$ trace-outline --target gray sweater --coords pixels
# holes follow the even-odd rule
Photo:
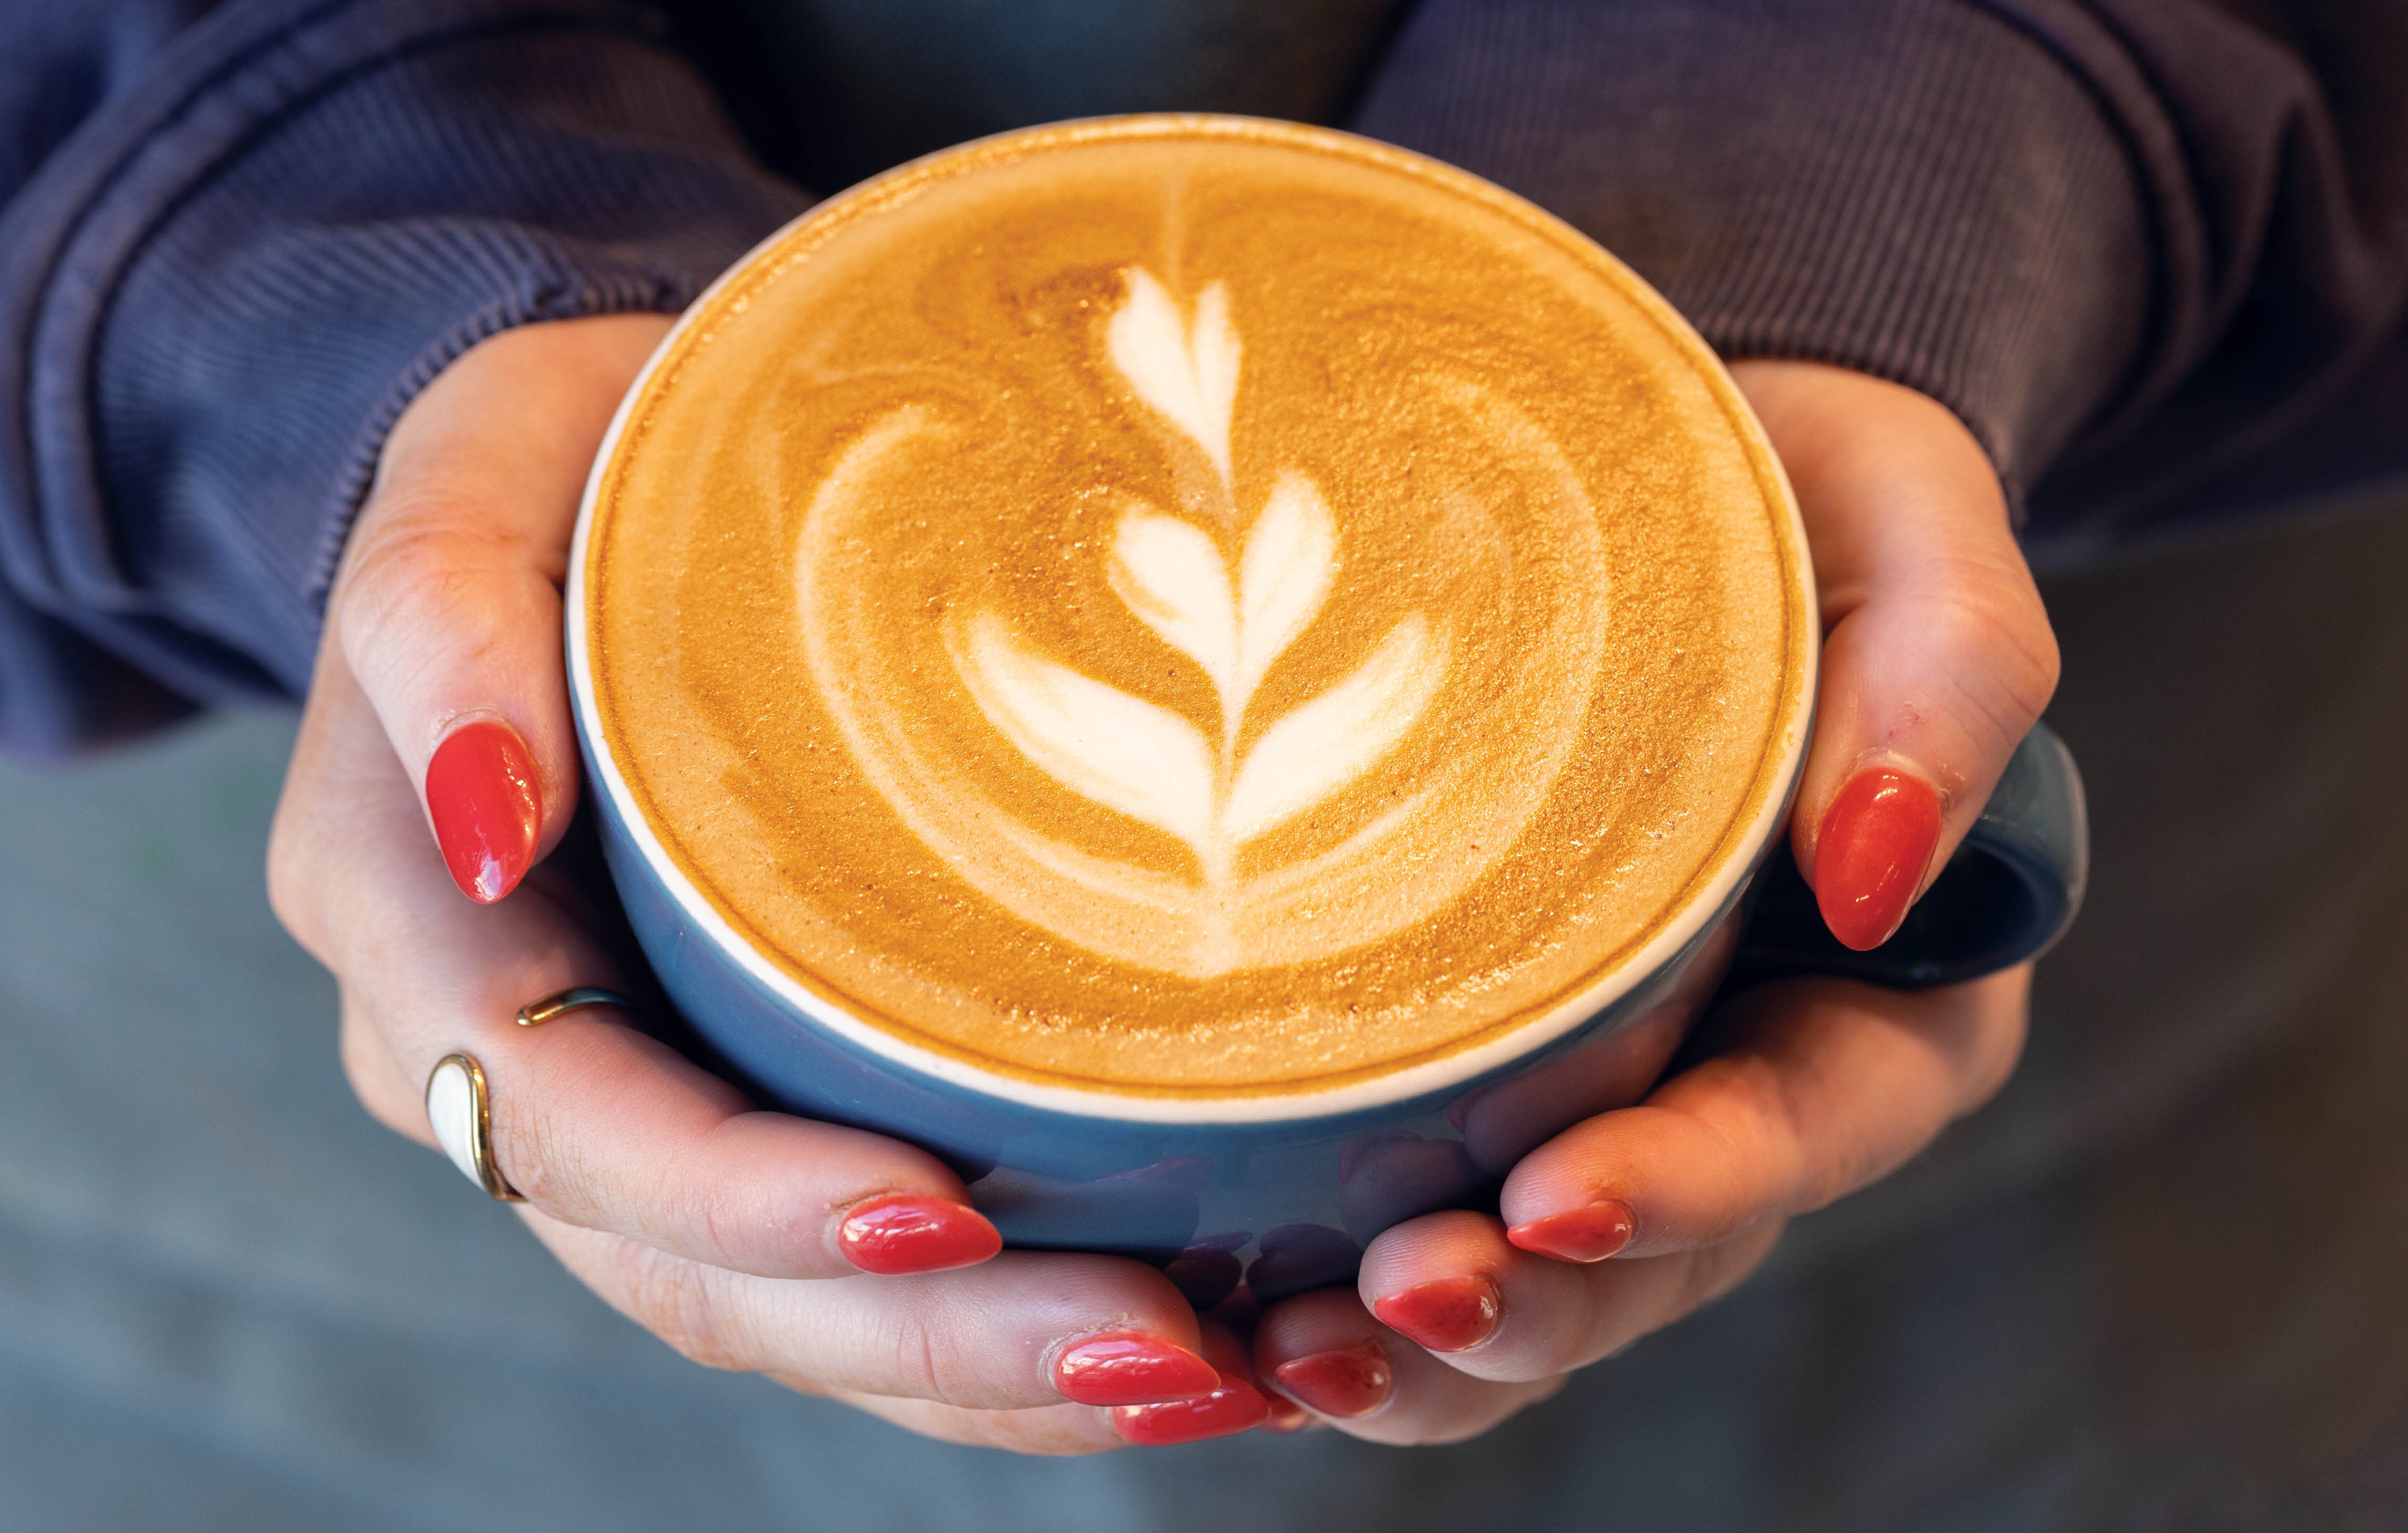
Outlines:
[[[386,429],[418,387],[476,339],[530,319],[680,307],[729,260],[822,193],[910,153],[1022,122],[1120,109],[1212,108],[1322,120],[1440,156],[1527,194],[1598,237],[1662,288],[1726,354],[1825,359],[1907,382],[1954,408],[1999,464],[2035,556],[2058,559],[2315,504],[2408,468],[2408,0],[735,0],[666,8],[596,0],[81,0],[0,8],[0,746],[42,752],[109,738],[236,695],[296,695],[306,683],[329,577]]]

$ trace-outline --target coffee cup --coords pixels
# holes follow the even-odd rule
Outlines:
[[[1968,842],[1890,944],[1854,954],[1824,933],[1781,834],[1812,729],[1817,611],[1804,535],[1778,459],[1714,355],[1657,294],[1583,236],[1512,194],[1425,158],[1321,129],[1219,117],[1142,117],[1034,128],[930,156],[825,203],[756,249],[691,308],[630,391],[595,466],[570,561],[567,637],[573,700],[605,851],[628,917],[664,990],[721,1065],[781,1108],[904,1138],[946,1157],[1012,1245],[1121,1252],[1168,1264],[1198,1298],[1243,1279],[1263,1298],[1343,1279],[1379,1229],[1438,1208],[1483,1206],[1517,1158],[1573,1121],[1634,1100],[1726,979],[1820,971],[1909,986],[1954,982],[2022,961],[2053,941],[2078,906],[2087,855],[2078,774],[2044,728],[2026,739]]]

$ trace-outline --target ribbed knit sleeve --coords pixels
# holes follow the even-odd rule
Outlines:
[[[1583,228],[1656,283],[1725,354],[1828,360],[1907,383],[1948,404],[1973,429],[2013,486],[2022,488],[2111,397],[2139,358],[2151,320],[2152,230],[2127,145],[2093,91],[2034,35],[1966,0],[1424,0],[1367,89],[1352,127],[1445,158],[1530,196]]]
[[[418,388],[474,342],[517,322],[622,311],[672,311],[808,199],[755,167],[705,84],[648,10],[595,0],[233,0],[173,37],[136,83],[77,123],[0,214],[0,745],[51,750],[141,724],[188,701],[299,692],[306,684],[329,579],[386,431]]]

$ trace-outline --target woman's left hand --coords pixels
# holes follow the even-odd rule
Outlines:
[[[1565,1375],[1679,1319],[1738,1283],[1768,1255],[1786,1219],[1877,1181],[1917,1153],[1947,1122],[1985,1101],[2009,1076],[2023,1041],[2029,966],[1969,984],[1910,995],[1832,979],[1788,981],[1747,991],[1708,1022],[1713,1054],[1664,1082],[1641,1104],[1585,1120],[1522,1160],[1506,1182],[1503,1219],[1467,1211],[1432,1214],[1388,1230],[1370,1244],[1355,1291],[1323,1289],[1273,1306],[1254,1332],[1255,1372],[1266,1383],[1354,1435],[1390,1443],[1444,1442],[1476,1435],[1562,1386]],[[1568,1252],[1592,1238],[1612,1259],[1564,1260],[1514,1243],[1553,1218]]]
[[[1500,1218],[1466,1211],[1431,1214],[1386,1230],[1367,1250],[1356,1289],[1311,1293],[1270,1307],[1254,1335],[1255,1371],[1264,1382],[1351,1435],[1395,1444],[1470,1438],[1560,1387],[1565,1376],[1676,1320],[1741,1282],[1770,1251],[1785,1221],[1885,1177],[2005,1083],[2025,1040],[2028,965],[1970,984],[1911,994],[1824,978],[1766,984],[1735,996],[1702,1021],[1682,1067],[1637,1104],[1580,1122],[1521,1160],[1503,1184]],[[1815,364],[1754,363],[1734,366],[1795,483],[1816,567],[1827,638],[1814,739],[1792,819],[1792,848],[1836,936],[1857,949],[1885,941],[1960,839],[2056,685],[2057,649],[1985,456],[1958,422],[1937,403],[1896,385]]]

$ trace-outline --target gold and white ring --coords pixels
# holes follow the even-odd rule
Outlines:
[[[490,1094],[486,1075],[478,1059],[466,1053],[453,1053],[440,1059],[430,1073],[425,1089],[425,1110],[430,1126],[447,1155],[461,1171],[496,1201],[524,1202],[498,1169],[492,1150]],[[610,1006],[633,1012],[635,1004],[620,993],[595,987],[573,987],[521,1008],[515,1019],[520,1027],[534,1027],[586,1007]]]
[[[439,1060],[429,1076],[425,1096],[426,1117],[440,1145],[454,1165],[495,1200],[509,1202],[524,1201],[503,1178],[492,1154],[490,1102],[486,1075],[477,1059],[464,1053],[453,1053]]]
[[[619,993],[598,987],[580,986],[562,991],[522,1008],[516,1015],[516,1023],[523,1027],[538,1026],[575,1010],[595,1006],[613,1007],[632,1013],[636,1010],[635,1002]]]

